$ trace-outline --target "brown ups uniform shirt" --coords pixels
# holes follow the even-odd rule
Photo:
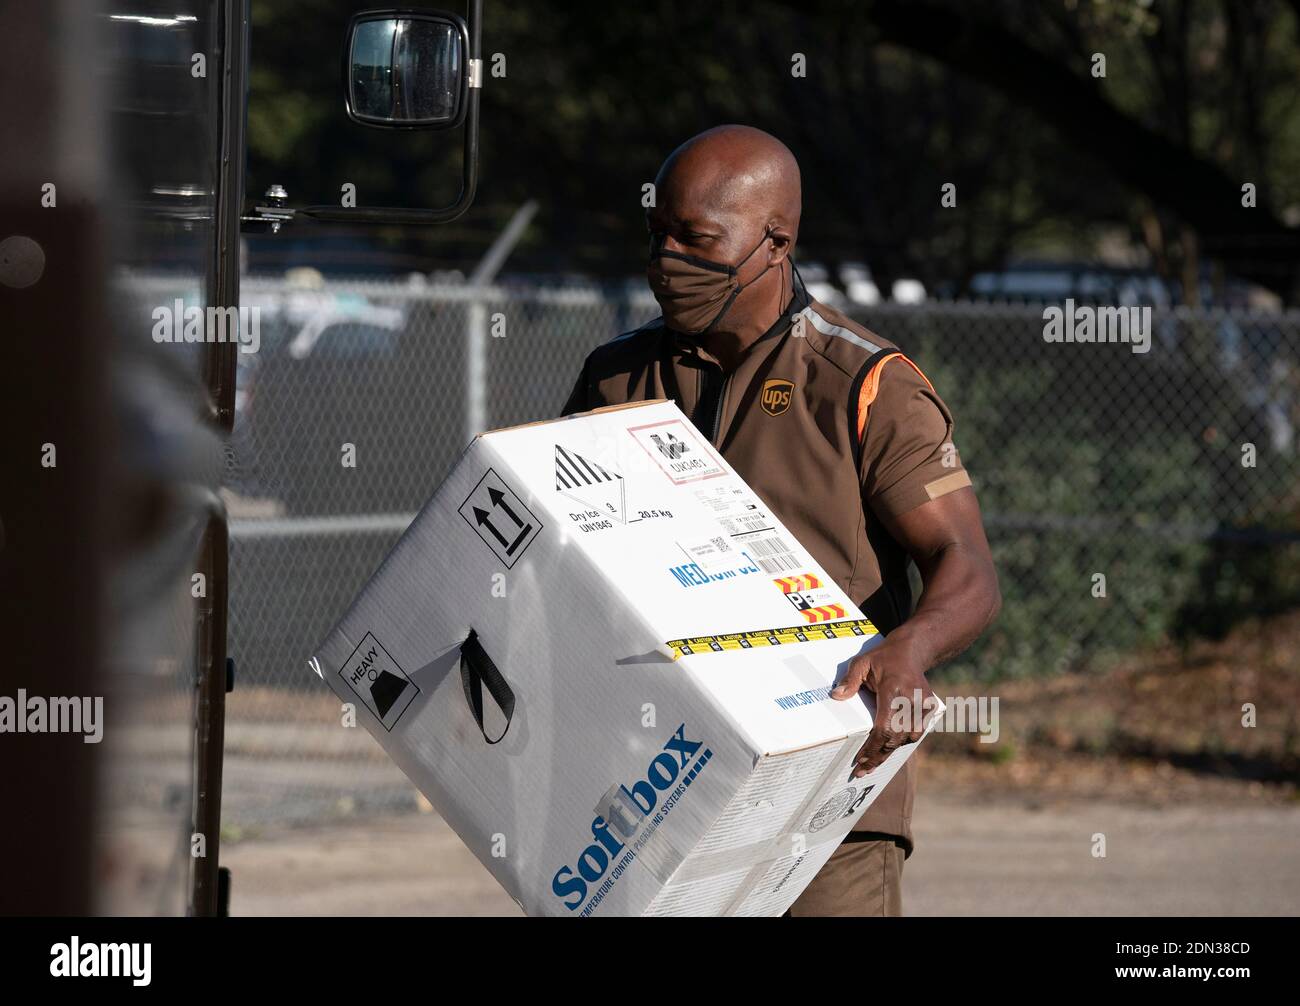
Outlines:
[[[879,517],[900,514],[971,483],[950,444],[952,421],[949,411],[922,374],[893,345],[799,290],[778,322],[751,347],[733,372],[724,374],[717,360],[688,337],[666,329],[661,318],[599,347],[590,354],[563,411],[565,415],[610,405],[657,398],[673,399],[839,585],[884,633],[896,628],[913,611],[906,551],[887,533]],[[911,817],[915,786],[915,761],[909,760],[854,828],[899,837],[911,850]]]

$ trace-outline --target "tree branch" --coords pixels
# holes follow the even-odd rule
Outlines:
[[[1300,249],[1300,232],[1287,227],[1264,205],[1248,209],[1241,206],[1241,179],[1234,178],[1181,143],[1152,130],[1109,103],[1092,81],[1034,49],[999,23],[985,19],[966,5],[949,5],[928,0],[873,0],[865,11],[883,39],[936,60],[950,68],[994,87],[1030,108],[1077,146],[1085,146],[1121,180],[1173,211],[1201,234],[1203,251],[1224,260],[1234,272],[1290,298],[1295,291]]]

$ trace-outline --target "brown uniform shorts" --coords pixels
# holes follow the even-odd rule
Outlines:
[[[810,884],[786,913],[787,917],[865,917],[902,915],[901,880],[906,850],[894,837],[855,831],[842,843]]]

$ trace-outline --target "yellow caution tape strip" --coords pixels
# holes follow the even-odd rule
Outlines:
[[[668,641],[665,645],[675,659],[687,655],[781,645],[855,636],[864,637],[876,635],[879,631],[869,619],[863,618],[815,625],[795,626],[727,634],[693,637]]]

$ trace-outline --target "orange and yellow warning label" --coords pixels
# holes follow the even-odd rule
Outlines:
[[[807,591],[821,587],[821,581],[817,576],[810,574],[801,574],[792,576],[775,579],[774,583],[787,594]]]
[[[809,623],[825,622],[845,618],[845,611],[842,605],[836,604],[825,605],[801,609],[803,615]]]

